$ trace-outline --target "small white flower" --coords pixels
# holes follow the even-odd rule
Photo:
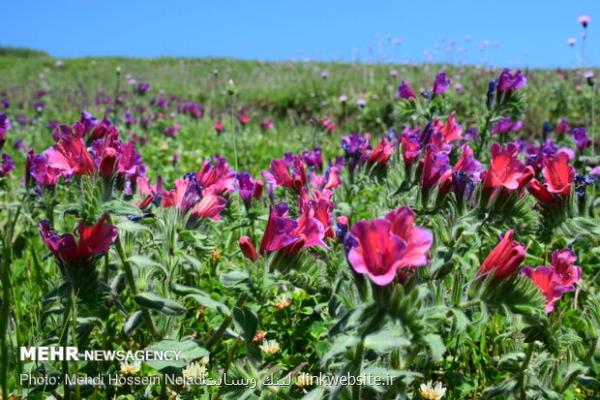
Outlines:
[[[264,353],[269,354],[274,354],[280,351],[280,347],[279,343],[275,340],[265,340],[259,347]]]
[[[426,400],[440,400],[446,393],[446,388],[443,387],[441,382],[436,382],[433,385],[432,381],[428,381],[427,383],[421,384],[419,389],[419,393],[422,398]]]
[[[193,362],[187,365],[182,371],[183,377],[187,380],[194,380],[203,378],[207,370],[206,365],[208,363],[203,360],[199,361]]]
[[[120,363],[120,373],[123,375],[133,375],[137,373],[141,368],[141,362],[139,361],[125,361]]]

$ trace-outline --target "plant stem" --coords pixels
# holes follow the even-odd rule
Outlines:
[[[355,368],[355,376],[361,375],[363,357],[364,351],[364,339],[363,337],[357,346],[355,353],[353,363]],[[361,396],[361,386],[356,384],[352,386],[352,400],[360,400]]]
[[[123,266],[126,275],[127,281],[131,291],[134,296],[138,294],[138,290],[136,286],[135,279],[131,265],[127,259],[119,236],[118,235],[115,244],[116,249]],[[150,331],[153,338],[158,338],[159,335],[155,327],[148,309],[142,307],[141,311],[145,322]],[[110,223],[110,216],[108,219]]]
[[[530,360],[531,360],[534,348],[534,342],[530,342],[528,346],[525,359],[521,367],[519,374],[519,380],[520,394],[521,400],[526,400],[525,381],[525,372],[528,367]]]

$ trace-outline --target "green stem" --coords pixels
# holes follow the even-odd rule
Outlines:
[[[534,348],[534,342],[530,342],[528,346],[525,359],[521,367],[519,374],[519,382],[520,394],[521,400],[526,400],[525,381],[525,372],[531,360]]]
[[[361,375],[363,357],[364,351],[364,339],[363,337],[357,346],[354,357],[353,364],[356,369],[355,372],[355,376]],[[352,400],[360,400],[361,396],[361,386],[356,384],[352,386]]]
[[[116,249],[124,269],[126,276],[127,281],[131,291],[134,296],[138,294],[138,290],[136,284],[135,279],[131,265],[128,260],[125,254],[123,246],[119,236],[118,235],[115,244]],[[141,311],[146,325],[149,329],[153,338],[158,338],[159,335],[155,327],[148,309],[142,307]],[[110,216],[109,221],[110,223]]]

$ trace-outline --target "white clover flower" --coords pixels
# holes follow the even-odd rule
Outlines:
[[[433,385],[432,381],[428,381],[427,383],[421,384],[419,389],[419,393],[422,398],[426,400],[440,400],[446,393],[446,388],[443,387],[441,382],[436,382]]]
[[[141,367],[141,362],[136,360],[134,361],[125,361],[120,363],[120,373],[123,375],[133,375],[140,371]]]
[[[280,347],[279,343],[275,340],[265,340],[259,347],[264,353],[269,354],[274,354],[280,351]]]

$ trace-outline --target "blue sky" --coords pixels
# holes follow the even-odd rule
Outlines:
[[[478,0],[427,1],[383,0],[358,1],[350,0],[257,0],[253,1],[113,0],[4,0],[0,44],[42,49],[57,57],[98,56],[132,56],[136,57],[181,56],[193,57],[222,56],[247,59],[274,60],[304,59],[415,62],[430,60],[442,62],[483,63],[499,66],[556,66],[573,67],[579,65],[577,55],[581,48],[581,28],[575,20],[584,13],[593,17],[586,43],[585,65],[600,66],[600,0],[508,0],[500,1]],[[566,44],[569,37],[577,38],[575,50]]]

